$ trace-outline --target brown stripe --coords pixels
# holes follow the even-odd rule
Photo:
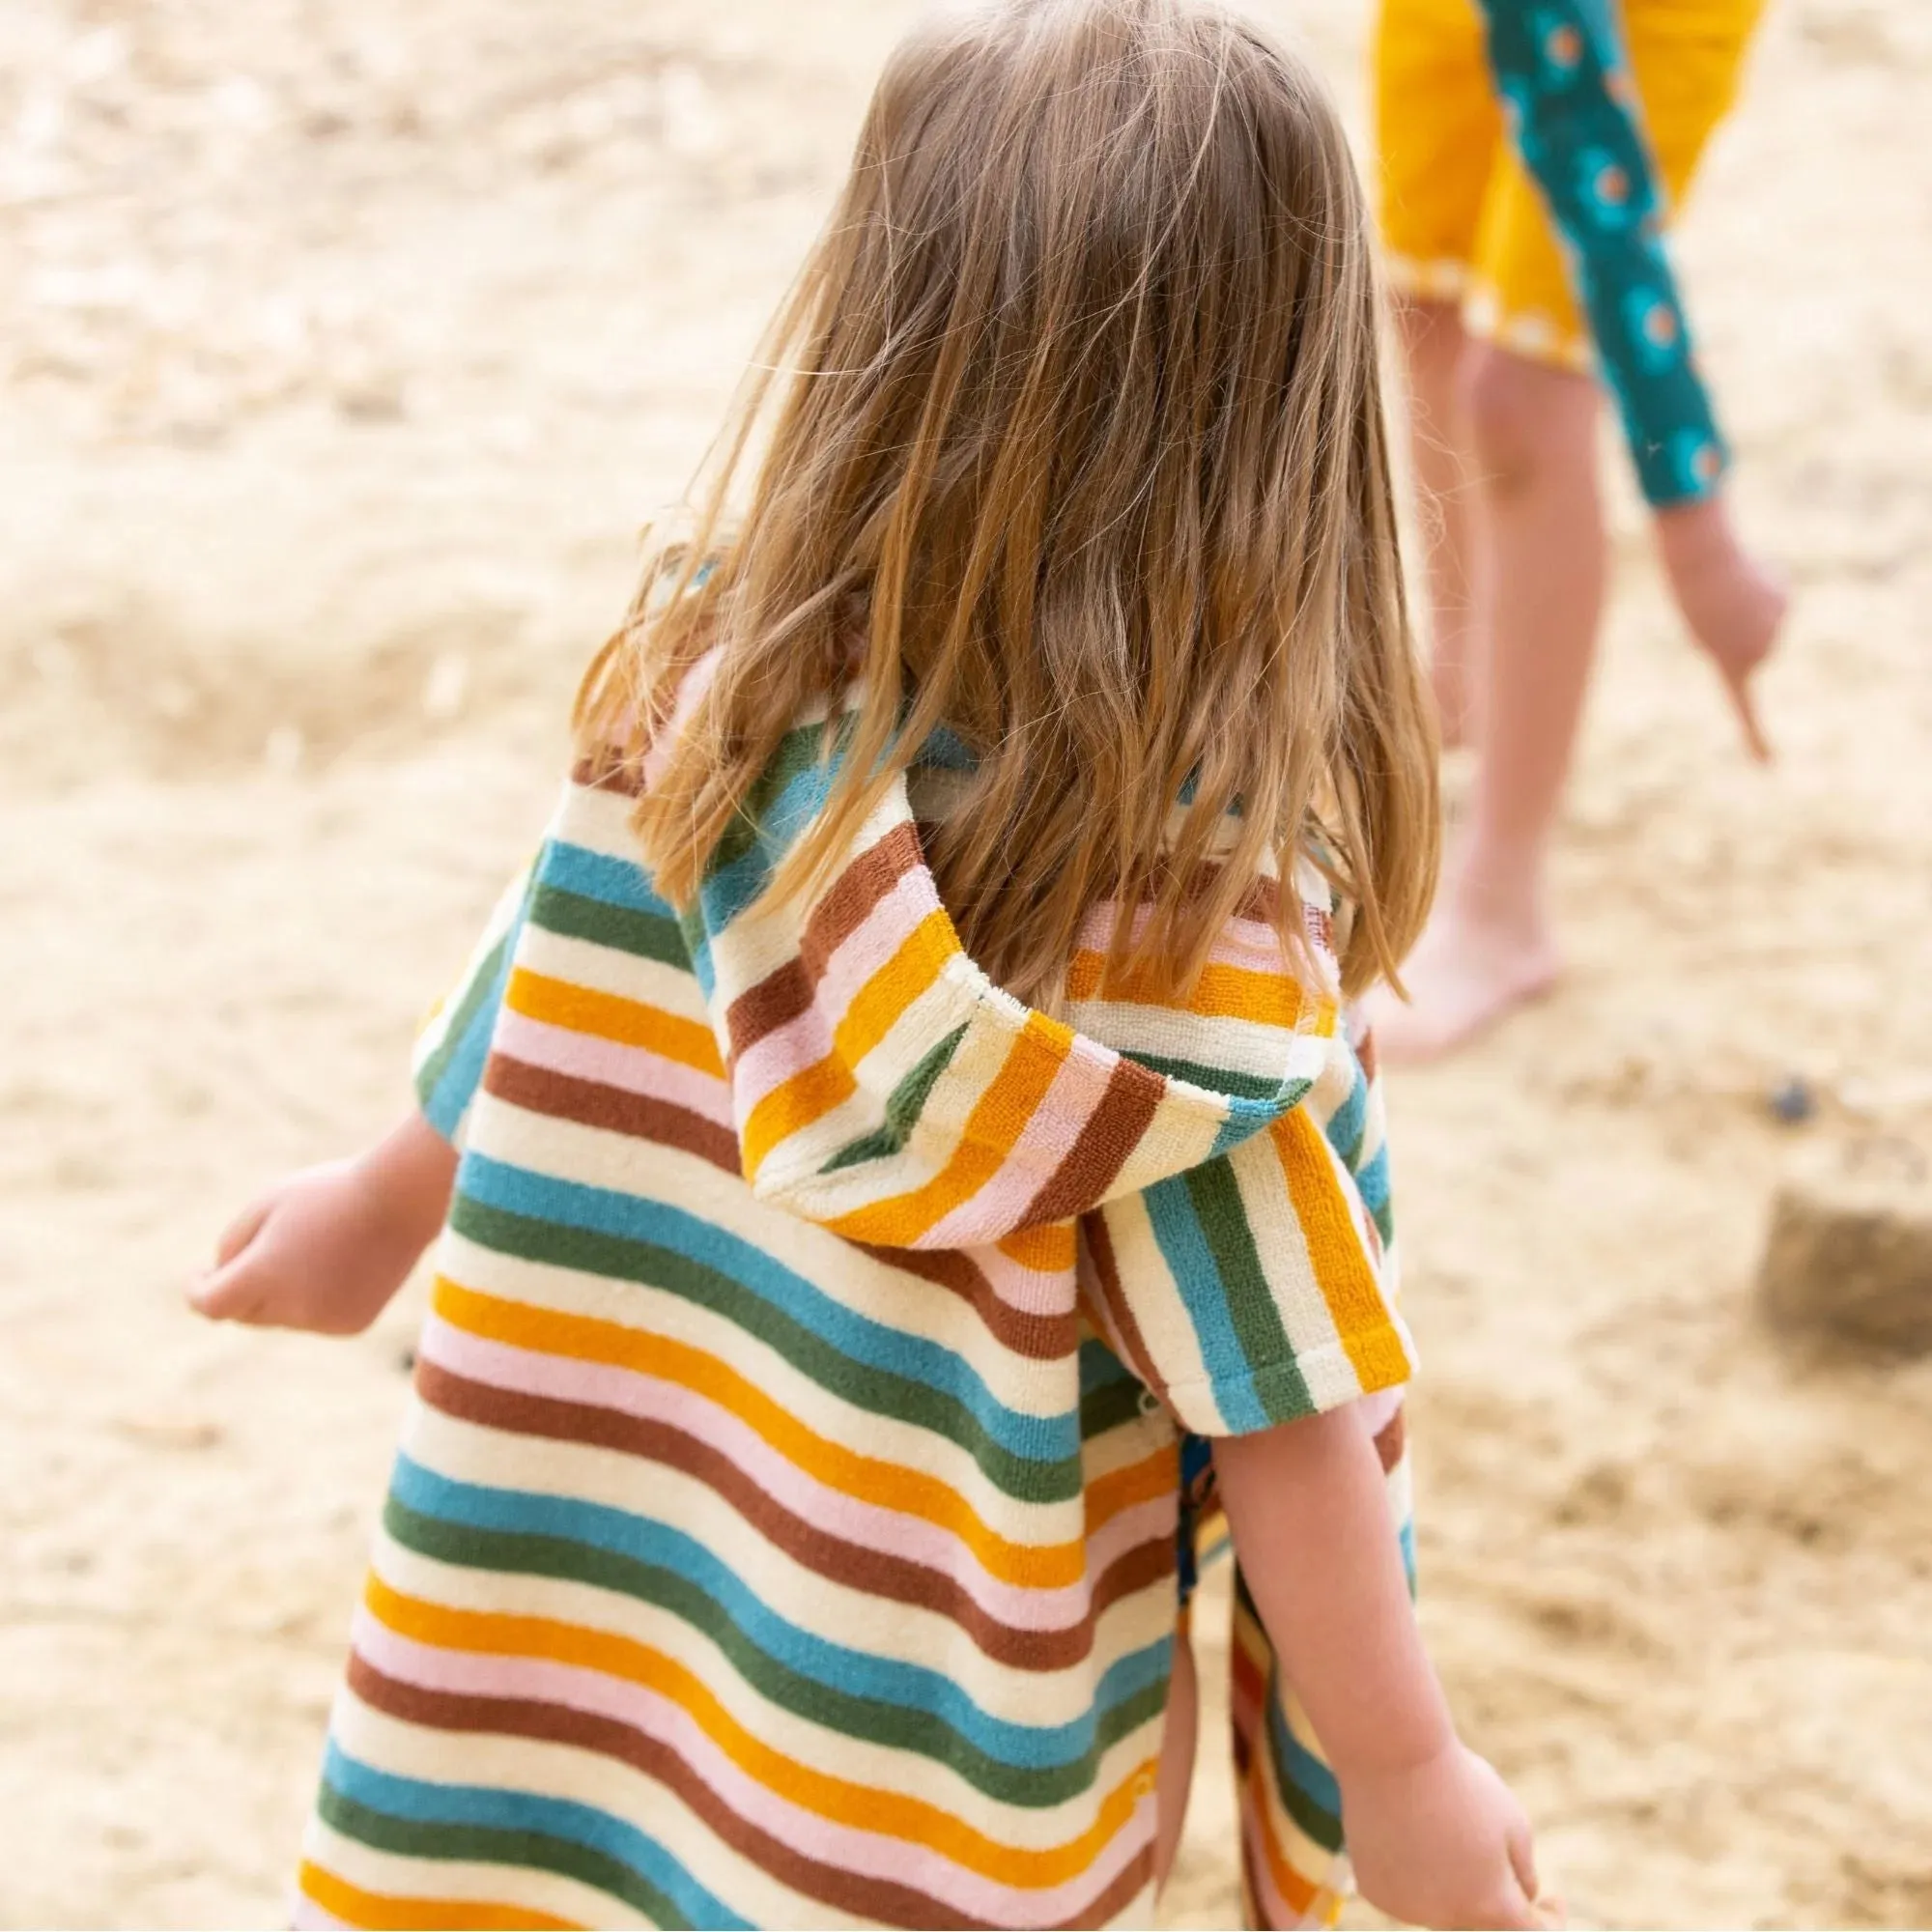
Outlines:
[[[733,1059],[808,1009],[828,961],[902,877],[924,863],[912,826],[900,824],[846,867],[807,923],[798,954],[737,998],[726,1012],[726,1029]]]
[[[767,1541],[809,1570],[872,1597],[923,1608],[952,1621],[990,1659],[1014,1669],[1036,1671],[1062,1670],[1090,1655],[1096,1619],[1121,1599],[1158,1582],[1175,1567],[1174,1538],[1163,1534],[1125,1550],[1096,1580],[1086,1616],[1077,1624],[1050,1630],[1025,1630],[1001,1623],[952,1577],[925,1565],[841,1539],[795,1516],[770,1496],[724,1452],[672,1426],[610,1409],[503,1389],[458,1376],[425,1357],[417,1365],[416,1392],[432,1406],[460,1420],[504,1433],[598,1447],[675,1469],[716,1492]]]
[[[689,1152],[736,1177],[741,1171],[739,1143],[734,1131],[688,1109],[631,1091],[582,1079],[526,1063],[499,1051],[491,1054],[482,1084],[486,1092],[523,1110],[625,1135]]]
[[[811,1008],[814,982],[795,955],[736,998],[726,1011],[725,1022],[730,1057],[734,1062],[758,1041],[785,1026]]]
[[[645,787],[640,763],[613,748],[607,748],[594,755],[580,757],[573,767],[572,781],[581,787],[606,791],[633,798],[640,797]]]
[[[1123,1289],[1104,1216],[1096,1212],[1083,1216],[1081,1222],[1106,1315],[1127,1358],[1127,1365],[1164,1405],[1168,1400],[1168,1388],[1149,1350]]]
[[[1025,1210],[1019,1225],[1030,1228],[1070,1218],[1094,1206],[1113,1181],[1151,1122],[1168,1089],[1164,1078],[1123,1056],[1118,1061],[1100,1099],[1071,1148]]]
[[[1372,1085],[1376,1082],[1378,1070],[1378,1053],[1374,1028],[1365,1029],[1359,1047],[1355,1049],[1365,1081]]]
[[[967,1251],[955,1249],[916,1250],[854,1243],[855,1247],[898,1271],[913,1274],[953,1293],[972,1307],[990,1334],[1006,1348],[1030,1359],[1054,1360],[1071,1353],[1078,1345],[1077,1320],[1072,1309],[1057,1314],[1033,1312],[1017,1308],[1001,1297]]]
[[[1059,1921],[1053,1932],[1068,1929],[1104,1926],[1115,1920],[1138,1892],[1150,1883],[1152,1875],[1153,1846],[1151,1840],[1127,1863],[1114,1881],[1076,1917]]]
[[[507,1736],[567,1746],[623,1763],[668,1789],[741,1857],[778,1881],[838,1911],[881,1924],[916,1927],[949,1925],[980,1927],[987,1922],[963,1917],[957,1908],[908,1886],[868,1877],[808,1858],[739,1814],[672,1746],[616,1719],[540,1700],[471,1695],[435,1690],[386,1675],[358,1653],[352,1653],[347,1675],[350,1687],[365,1704],[400,1721],[441,1731]]]

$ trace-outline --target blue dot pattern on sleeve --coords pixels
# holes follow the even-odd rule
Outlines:
[[[1484,0],[1491,65],[1510,136],[1546,199],[1564,244],[1607,385],[1615,396],[1644,496],[1658,507],[1702,498],[1719,482],[1729,459],[1695,362],[1688,321],[1661,235],[1662,202],[1618,27],[1605,0]]]

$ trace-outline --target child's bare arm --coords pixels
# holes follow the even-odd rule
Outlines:
[[[1374,1445],[1358,1408],[1352,1406],[1214,1443],[1215,1467],[1238,1556],[1261,1615],[1336,1775],[1358,1885],[1371,1903],[1405,1922],[1430,1926],[1534,1927],[1555,1922],[1553,1905],[1538,1906],[1530,1831],[1520,1808],[1492,1768],[1461,1745],[1413,1616]]]
[[[190,1305],[207,1318],[347,1335],[366,1329],[391,1298],[440,1227],[449,1204],[457,1161],[456,1150],[413,1111],[384,1139],[359,1156],[299,1171],[272,1186],[229,1226],[218,1244],[215,1264],[189,1289]]]

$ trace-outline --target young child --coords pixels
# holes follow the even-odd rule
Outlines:
[[[926,24],[887,67],[838,206],[778,323],[691,544],[660,549],[631,617],[585,681],[577,769],[538,857],[423,1039],[416,1112],[368,1153],[288,1179],[233,1225],[193,1299],[208,1317],[349,1332],[382,1309],[439,1229],[433,1306],[300,1872],[301,1922],[391,1926],[1143,1924],[1184,1802],[1193,1711],[1178,1582],[1182,1476],[1210,1461],[1241,1567],[1238,1697],[1246,1887],[1259,1923],[1331,1918],[1346,1882],[1340,1825],[1367,1897],[1426,1925],[1542,1924],[1526,1823],[1497,1776],[1459,1742],[1408,1606],[1397,1393],[1407,1378],[1372,1054],[1340,1010],[1403,953],[1433,889],[1435,748],[1399,587],[1364,204],[1333,109],[1306,70],[1252,28],[1197,0],[1009,0]]]
[[[1413,459],[1429,533],[1435,686],[1447,735],[1473,741],[1479,755],[1468,827],[1441,902],[1406,975],[1413,1006],[1380,1005],[1382,1045],[1392,1060],[1425,1059],[1454,1046],[1552,981],[1559,965],[1543,895],[1544,856],[1581,712],[1605,590],[1605,534],[1595,455],[1599,373],[1615,395],[1670,587],[1692,638],[1718,668],[1754,756],[1768,757],[1750,689],[1784,616],[1784,590],[1741,543],[1724,493],[1725,457],[1662,239],[1664,197],[1681,198],[1709,135],[1727,108],[1762,0],[1379,0],[1375,60],[1381,212],[1409,378]]]

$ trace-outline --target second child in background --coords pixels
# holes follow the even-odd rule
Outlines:
[[[1554,980],[1560,960],[1544,895],[1547,846],[1577,731],[1605,594],[1605,534],[1597,469],[1598,375],[1613,391],[1677,608],[1725,685],[1753,755],[1768,756],[1750,687],[1784,617],[1784,591],[1740,542],[1725,492],[1726,458],[1661,234],[1666,200],[1681,201],[1708,137],[1728,108],[1762,0],[1380,0],[1374,57],[1380,220],[1409,378],[1412,453],[1428,547],[1434,682],[1446,738],[1476,748],[1474,798],[1431,926],[1406,973],[1414,1004],[1379,1003],[1377,1020],[1390,1059],[1425,1059],[1452,1048]]]

